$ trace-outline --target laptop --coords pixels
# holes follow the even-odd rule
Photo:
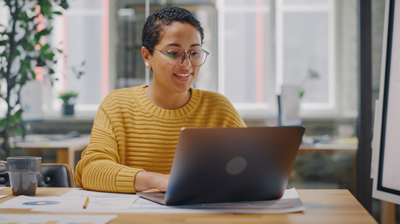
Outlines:
[[[288,127],[261,127],[239,128],[182,128],[179,137],[166,193],[156,192],[141,192],[137,194],[141,197],[165,205],[181,205],[232,202],[266,200],[278,199],[282,197],[286,188],[305,129],[303,126],[292,126]]]

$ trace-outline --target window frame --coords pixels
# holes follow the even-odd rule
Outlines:
[[[220,44],[223,40],[223,35],[220,35],[221,29],[224,22],[221,18],[223,10],[227,11],[238,10],[243,12],[256,11],[270,12],[272,23],[271,29],[275,30],[275,34],[271,40],[273,43],[264,43],[273,45],[272,51],[272,73],[277,74],[272,78],[275,82],[275,92],[279,94],[280,87],[283,82],[283,42],[282,38],[283,32],[283,14],[287,12],[314,12],[319,11],[327,12],[329,17],[328,42],[329,60],[328,64],[329,90],[329,103],[302,103],[300,114],[301,118],[323,118],[356,117],[357,113],[352,111],[348,112],[340,108],[342,96],[338,84],[341,77],[337,74],[336,53],[335,49],[337,45],[336,18],[336,5],[334,0],[329,0],[329,6],[325,7],[317,6],[313,7],[287,6],[283,6],[283,0],[271,0],[270,7],[266,6],[262,8],[230,6],[221,10],[221,3],[224,0],[216,0],[216,7],[218,11],[218,62],[218,92],[224,94],[224,89],[222,84],[224,81],[224,77],[219,75],[224,73],[224,68],[220,65],[223,61],[224,46]],[[116,4],[114,1],[102,0],[107,2],[107,12],[100,8],[102,14],[107,16],[109,31],[107,37],[108,37],[109,55],[108,62],[109,66],[107,70],[108,76],[108,84],[102,84],[102,99],[109,92],[115,89],[116,75],[115,66],[116,62],[115,55],[116,36],[115,32],[116,16]],[[268,119],[277,117],[277,104],[275,99],[272,103],[232,103],[243,119]],[[45,107],[50,108],[45,111],[45,118],[62,118],[60,110],[54,109],[55,107],[61,108],[61,103],[55,103],[54,89],[46,88],[46,92]],[[93,119],[97,112],[98,105],[77,104],[75,117],[78,119],[85,118]],[[63,62],[56,66],[64,67]],[[108,90],[103,95],[103,88]],[[67,12],[68,15],[74,12]],[[88,12],[88,14],[93,14],[93,12]],[[102,75],[103,79],[106,76]]]
[[[266,6],[262,8],[258,8],[255,6],[224,6],[224,0],[217,0],[217,8],[219,12],[218,25],[219,25],[218,36],[219,47],[218,90],[219,93],[224,94],[225,90],[224,85],[225,80],[224,55],[225,48],[224,44],[224,20],[225,12],[237,11],[238,12],[259,12],[257,11],[270,12],[272,23],[271,29],[275,30],[275,34],[271,40],[275,42],[275,50],[272,57],[275,61],[274,70],[271,72],[277,74],[271,79],[275,79],[275,91],[277,95],[280,94],[280,90],[283,83],[283,69],[284,65],[283,58],[283,54],[284,42],[283,44],[284,13],[297,12],[324,12],[328,14],[328,67],[328,83],[329,87],[328,94],[328,103],[301,103],[300,117],[305,118],[329,118],[340,117],[340,112],[338,98],[339,98],[337,82],[338,76],[336,73],[336,18],[336,6],[334,0],[328,0],[328,6],[314,6],[284,5],[282,0],[271,0],[270,7]],[[239,114],[245,119],[256,119],[277,117],[277,101],[273,101],[272,105],[268,103],[233,103],[234,107],[238,110]],[[352,117],[356,114],[351,114],[350,117]]]
[[[313,12],[323,12],[328,13],[328,58],[328,95],[328,103],[301,103],[301,112],[305,117],[309,114],[313,114],[312,110],[319,110],[334,111],[335,107],[338,103],[336,101],[336,82],[335,78],[336,74],[336,53],[335,48],[336,42],[335,7],[334,0],[328,0],[328,6],[301,6],[297,5],[285,6],[283,3],[284,0],[276,0],[276,59],[277,76],[276,87],[279,93],[280,86],[283,86],[283,69],[284,65],[283,60],[283,32],[284,22],[283,15],[284,13]]]
[[[100,17],[102,27],[101,31],[102,35],[101,63],[102,68],[101,77],[101,99],[103,100],[108,94],[112,83],[110,81],[114,78],[110,73],[110,59],[113,57],[109,57],[110,50],[110,21],[109,16],[110,12],[109,7],[110,5],[109,0],[102,0],[102,7],[97,9],[71,9],[65,10],[60,7],[56,9],[62,12],[62,16],[55,17],[53,21],[53,32],[51,38],[51,42],[52,46],[59,46],[64,51],[59,57],[58,62],[54,65],[55,75],[58,80],[52,85],[46,80],[44,80],[45,84],[43,89],[44,97],[43,111],[45,120],[55,120],[59,119],[74,120],[90,120],[94,119],[100,104],[75,104],[75,114],[71,117],[66,117],[61,114],[61,109],[62,101],[57,97],[60,92],[66,92],[66,73],[67,75],[66,61],[67,51],[66,28],[67,16],[75,15],[91,17],[92,16],[96,16]]]

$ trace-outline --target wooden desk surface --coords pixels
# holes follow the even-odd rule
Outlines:
[[[57,163],[64,163],[69,165],[73,169],[75,169],[75,152],[82,151],[86,149],[89,143],[90,139],[90,135],[82,135],[78,137],[70,138],[63,138],[66,136],[60,135],[27,135],[23,143],[19,137],[15,139],[15,146],[24,148],[28,152],[30,156],[42,156],[42,151],[56,151],[57,155]]]
[[[119,216],[111,221],[112,224],[119,223],[152,223],[156,224],[163,223],[192,223],[201,224],[205,223],[209,224],[218,223],[259,223],[268,224],[277,223],[281,224],[286,223],[311,224],[313,223],[324,224],[328,223],[368,224],[378,224],[373,218],[358,202],[348,190],[310,190],[297,190],[300,197],[306,209],[304,212],[279,214],[186,214],[165,214],[143,213],[113,213]],[[0,209],[0,214],[88,214],[97,215],[114,214],[112,213],[58,213],[34,212],[24,209]],[[38,188],[37,192],[37,196],[43,197],[54,196],[59,196],[71,190],[73,188]],[[0,191],[0,195],[11,195],[11,190],[8,188]],[[0,200],[1,203],[14,197],[13,195]]]
[[[68,138],[62,139],[61,135],[27,135],[24,142],[20,141],[15,142],[15,143],[17,147],[28,148],[61,148],[82,147],[80,146],[86,147],[88,144],[90,140],[90,135],[82,135],[78,137],[72,138]],[[61,139],[58,140],[56,138],[57,136]]]
[[[302,144],[299,148],[299,153],[333,153],[337,152],[344,153],[351,153],[355,154],[357,152],[358,146],[357,144],[321,144],[317,143],[317,144],[310,145],[306,145]]]

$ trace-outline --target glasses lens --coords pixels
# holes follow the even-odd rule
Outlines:
[[[178,50],[170,50],[166,52],[166,59],[169,64],[173,65],[177,65],[181,63],[184,56],[184,53],[182,51]]]
[[[204,62],[206,57],[205,52],[201,51],[194,51],[190,52],[190,60],[192,64],[193,65],[195,66],[199,66],[203,64]]]

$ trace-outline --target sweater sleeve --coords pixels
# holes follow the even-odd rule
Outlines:
[[[133,168],[120,164],[122,163],[119,152],[118,142],[111,123],[107,115],[101,106],[100,107],[94,121],[90,142],[86,150],[82,154],[81,159],[77,165],[76,170],[76,181],[77,185],[89,190],[109,192],[131,193],[135,193],[134,185],[134,181],[137,173],[144,170],[142,169]]]
[[[214,112],[217,112],[218,115],[219,113],[221,117],[220,119],[226,121],[224,125],[222,126],[227,127],[247,127],[245,123],[241,117],[240,116],[238,112],[229,100],[224,96],[218,93],[217,93],[215,97],[217,99],[212,106]]]
[[[239,114],[233,106],[231,103],[231,110],[232,116],[231,121],[229,126],[232,127],[247,127],[245,123],[242,118],[241,118]]]

